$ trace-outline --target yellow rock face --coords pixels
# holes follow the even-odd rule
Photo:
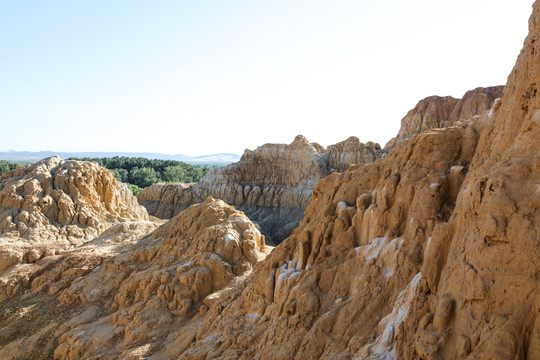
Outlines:
[[[139,206],[136,199],[124,185],[116,181],[112,172],[91,162],[65,161],[53,156],[30,166],[20,167],[2,176],[0,180],[0,236],[18,238],[38,242],[48,239],[78,244],[93,238],[112,224],[136,220],[148,220],[148,216],[144,208]]]
[[[52,157],[41,161],[36,164],[18,168],[0,177],[0,298],[20,292],[30,280],[26,267],[31,272],[29,264],[34,264],[43,258],[55,255],[88,242],[113,225],[123,223],[137,221],[148,221],[147,211],[138,204],[137,200],[124,184],[117,182],[112,172],[90,162],[64,161],[57,157]],[[21,263],[29,265],[22,269],[13,267]],[[9,270],[11,275],[2,274]]]
[[[99,237],[78,248],[40,260],[23,270],[27,275],[25,294],[11,296],[0,303],[5,310],[0,319],[0,332],[7,335],[1,338],[0,358],[10,359],[13,353],[20,357],[75,359],[82,357],[103,356],[109,358],[140,358],[174,340],[174,336],[181,336],[181,329],[204,315],[209,307],[221,301],[220,291],[241,281],[266,254],[264,238],[246,216],[220,200],[209,198],[202,203],[192,206],[160,227],[155,223],[144,221],[124,223],[111,227]],[[49,338],[54,331],[55,346],[50,348],[26,346],[28,339],[19,335],[25,326],[18,320],[25,315],[38,325],[25,330],[37,339]],[[38,305],[25,307],[25,301]]]

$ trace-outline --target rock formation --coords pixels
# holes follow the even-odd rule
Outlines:
[[[331,145],[323,152],[322,157],[326,164],[328,172],[342,172],[347,170],[350,165],[366,163],[370,163],[381,157],[382,153],[379,143],[368,142],[365,144],[361,143],[357,137],[352,136],[347,139],[334,145]]]
[[[476,152],[456,204],[455,210],[449,222],[439,224],[425,249],[422,273],[429,291],[412,303],[413,307],[423,302],[429,305],[424,313],[415,314],[408,322],[412,325],[419,320],[415,335],[415,347],[424,359],[445,358],[540,359],[540,294],[539,290],[540,250],[540,152],[539,148],[540,126],[540,95],[537,90],[540,79],[540,59],[538,55],[540,35],[540,2],[536,0],[529,23],[529,34],[515,66],[509,77],[500,106],[485,118],[485,128],[482,132]]]
[[[32,263],[45,256],[53,255],[61,251],[78,246],[94,238],[112,225],[127,221],[149,220],[146,210],[137,204],[137,200],[125,185],[116,181],[112,172],[90,162],[64,161],[57,157],[51,157],[30,166],[22,166],[0,177],[0,273],[21,262]]]
[[[112,172],[91,162],[64,161],[57,157],[51,157],[38,162],[31,166],[21,167],[3,175],[0,179],[0,235],[7,237],[23,238],[27,240],[55,239],[75,243],[91,239],[112,224],[133,220],[147,220],[148,216],[144,208],[140,207],[125,185],[116,181]]]
[[[534,2],[530,31],[498,105],[490,112],[440,128],[429,129],[397,142],[393,151],[373,163],[349,166],[348,171],[330,174],[316,186],[302,221],[290,236],[265,257],[264,238],[244,214],[212,197],[188,208],[157,229],[157,223],[141,221],[115,224],[97,237],[78,247],[0,272],[0,289],[9,296],[0,297],[0,358],[7,359],[333,359],[540,359],[540,236],[540,160],[538,140],[540,136],[540,96],[537,91],[540,74],[540,0]],[[14,276],[26,276],[22,291],[12,292]],[[243,178],[240,164],[233,174],[237,182]],[[325,162],[316,162],[320,172]],[[284,180],[293,185],[298,178]]]
[[[374,163],[356,166],[344,173],[332,173],[316,187],[302,222],[292,235],[272,252],[249,281],[241,294],[224,308],[210,308],[208,317],[200,326],[195,343],[186,348],[177,347],[180,358],[307,359],[350,358],[356,354],[361,359],[376,351],[369,345],[374,335],[383,336],[388,340],[382,348],[391,347],[394,336],[406,337],[402,323],[408,311],[422,311],[410,308],[410,301],[426,290],[420,270],[422,266],[423,250],[438,223],[449,220],[460,188],[470,165],[478,139],[473,123],[457,127],[427,131],[408,141],[400,142],[396,150]],[[402,356],[397,350],[390,358]],[[216,325],[215,318],[223,319]],[[401,304],[402,309],[395,307],[396,303]],[[231,333],[227,328],[238,330]]]
[[[396,142],[428,129],[448,127],[459,121],[466,120],[471,118],[491,109],[494,104],[496,99],[501,98],[504,86],[495,86],[486,88],[480,87],[466,92],[462,99],[457,99],[450,96],[443,97],[437,96],[428,97],[422,100],[411,110],[407,114],[401,121],[401,127],[397,136],[389,141],[385,148],[387,150],[392,149]]]
[[[244,214],[218,200],[208,198],[203,203],[190,207],[154,231],[158,224],[146,222],[135,222],[115,225],[97,238],[76,249],[67,251],[60,255],[48,257],[28,266],[19,265],[17,271],[24,271],[28,277],[28,289],[24,295],[14,295],[0,302],[0,359],[78,359],[82,358],[139,359],[150,353],[160,350],[166,354],[169,350],[164,344],[191,341],[179,329],[192,326],[189,321],[194,317],[200,316],[219,299],[219,291],[241,279],[252,270],[253,266],[265,257],[264,238]]]
[[[186,185],[158,184],[148,187],[138,195],[139,202],[147,208],[150,214],[162,218],[170,218],[192,204],[200,202],[209,196],[221,199],[245,212],[251,219],[261,226],[263,232],[274,242],[278,243],[288,236],[301,220],[305,209],[310,201],[313,189],[329,172],[346,170],[350,164],[374,162],[381,154],[380,145],[372,143],[363,144],[355,137],[351,137],[345,141],[331,146],[326,150],[316,143],[309,143],[305,137],[298,135],[290,145],[266,144],[253,151],[246,150],[240,161],[221,169],[210,171],[199,183]]]
[[[224,306],[212,307],[199,329],[195,343],[184,349],[178,348],[180,358],[337,359],[540,359],[539,273],[540,229],[540,161],[538,141],[540,134],[540,99],[537,90],[540,73],[540,59],[537,54],[540,34],[540,1],[536,1],[530,23],[530,33],[507,84],[500,104],[493,111],[446,128],[428,130],[396,144],[396,149],[375,163],[355,167],[342,174],[332,174],[318,185],[302,222],[292,235],[271,253],[238,296]]]

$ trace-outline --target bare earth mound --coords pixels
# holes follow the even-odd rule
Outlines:
[[[102,358],[139,359],[158,350],[165,355],[174,350],[174,343],[189,341],[180,330],[189,325],[191,318],[204,316],[206,310],[219,299],[218,291],[249,273],[255,264],[265,257],[264,238],[244,214],[218,200],[208,198],[204,203],[192,206],[153,232],[156,226],[147,226],[123,224],[114,227],[84,246],[40,261],[33,265],[36,269],[31,275],[27,292],[0,302],[0,308],[5,309],[0,316],[0,359],[54,358],[59,359]],[[26,328],[25,321],[33,321],[31,328]]]

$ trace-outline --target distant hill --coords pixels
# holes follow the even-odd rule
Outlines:
[[[16,162],[34,162],[52,156],[58,156],[63,159],[67,159],[73,157],[81,158],[85,157],[94,158],[112,157],[116,156],[137,157],[141,157],[151,159],[174,160],[194,164],[227,164],[239,161],[240,157],[239,155],[228,153],[224,153],[196,156],[189,156],[181,154],[172,155],[168,154],[137,152],[68,152],[42,151],[38,152],[20,151],[14,151],[10,150],[6,152],[0,152],[0,160],[6,160]]]

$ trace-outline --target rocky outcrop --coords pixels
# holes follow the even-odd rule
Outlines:
[[[112,172],[91,162],[65,161],[53,156],[28,166],[20,167],[0,177],[0,273],[21,262],[33,263],[45,256],[50,256],[62,251],[78,246],[93,239],[112,225],[131,221],[148,220],[147,210],[138,205],[137,200],[125,185],[116,181]]]
[[[450,221],[439,225],[425,250],[423,272],[430,296],[424,296],[413,303],[428,302],[428,309],[409,320],[411,325],[421,316],[427,320],[415,328],[415,348],[421,352],[424,359],[443,358],[456,358],[531,359],[540,358],[540,294],[539,290],[540,250],[540,155],[538,139],[540,135],[540,95],[537,90],[540,79],[540,60],[538,56],[540,35],[540,3],[536,0],[529,23],[529,34],[515,66],[509,77],[500,106],[485,118],[485,127]]]
[[[212,307],[199,329],[195,343],[185,348],[178,346],[179,358],[342,359],[535,359],[540,357],[539,274],[540,237],[540,161],[538,141],[540,134],[540,99],[537,88],[540,72],[540,59],[537,55],[540,32],[540,2],[536,1],[530,23],[530,33],[506,86],[500,104],[491,112],[448,127],[428,130],[397,143],[394,151],[375,163],[355,167],[344,173],[330,175],[318,185],[302,222],[289,238],[274,250],[248,282],[225,306]]]
[[[355,164],[370,163],[381,157],[382,152],[379,144],[371,142],[367,142],[366,144],[361,143],[357,137],[351,136],[346,140],[330,146],[323,152],[322,157],[326,164],[328,172],[342,172],[347,170],[350,165]]]
[[[245,215],[219,200],[209,198],[187,209],[159,228],[147,221],[115,224],[97,238],[61,254],[48,256],[27,264],[19,264],[0,274],[0,287],[7,290],[16,274],[27,275],[24,290],[0,299],[0,358],[13,359],[308,359],[540,359],[539,271],[540,239],[540,159],[537,140],[540,136],[540,97],[536,89],[540,75],[539,41],[540,35],[540,0],[534,3],[529,34],[499,103],[492,111],[444,128],[432,128],[396,143],[394,150],[373,163],[350,166],[346,172],[330,174],[315,187],[304,217],[294,233],[265,257],[264,238]]]
[[[163,219],[170,219],[184,209],[188,207],[191,199],[199,199],[199,196],[191,190],[194,188],[194,183],[183,184],[157,183],[159,184],[154,184],[142,190],[137,196],[139,203],[145,207],[150,215]]]
[[[461,99],[457,103],[450,114],[449,119],[451,121],[465,120],[477,115],[481,115],[482,113],[491,109],[496,99],[501,98],[503,95],[504,86],[495,86],[491,87],[480,87],[473,90],[467,91]]]
[[[148,220],[147,210],[139,206],[136,199],[125,185],[116,181],[112,172],[91,162],[65,161],[57,157],[42,160],[31,166],[20,167],[0,177],[0,234],[4,237],[24,238],[29,241],[39,241],[45,239],[61,240],[75,244],[91,239],[114,223],[136,220]]]
[[[396,142],[428,129],[449,127],[459,121],[466,120],[490,110],[493,106],[496,99],[501,98],[504,86],[485,87],[480,87],[466,92],[462,99],[457,99],[450,96],[443,97],[437,96],[432,96],[422,100],[411,110],[407,114],[401,121],[401,127],[396,137],[389,141],[385,148],[387,151],[394,147]]]
[[[450,219],[459,190],[468,170],[478,139],[474,123],[454,127],[427,131],[399,144],[397,149],[375,163],[355,166],[343,173],[331,174],[316,187],[302,222],[292,235],[273,251],[248,281],[246,287],[223,308],[225,297],[220,308],[210,308],[207,319],[199,326],[196,342],[187,347],[177,346],[179,358],[304,359],[350,358],[356,355],[363,360],[376,351],[377,345],[370,345],[374,335],[388,339],[380,348],[387,349],[388,358],[399,358],[402,350],[393,352],[393,337],[405,337],[407,331],[402,324],[409,312],[421,311],[426,305],[414,309],[409,304],[427,289],[421,273],[424,246],[433,235],[437,224]],[[231,333],[227,328],[238,329]]]
[[[273,242],[278,243],[285,239],[299,223],[310,200],[313,189],[319,181],[333,171],[345,169],[351,164],[372,162],[381,155],[380,145],[372,143],[362,144],[355,136],[335,145],[329,146],[327,150],[315,143],[309,143],[305,137],[298,135],[291,144],[265,144],[253,151],[246,150],[240,161],[221,169],[210,171],[199,183],[186,185],[159,184],[148,187],[138,195],[139,202],[147,208],[150,214],[162,218],[170,218],[192,204],[200,202],[209,196],[221,199],[245,212]]]
[[[212,306],[219,300],[219,291],[240,281],[265,255],[264,238],[244,214],[218,200],[208,198],[203,203],[192,206],[154,231],[156,223],[140,222],[116,225],[82,247],[37,262],[23,269],[29,276],[28,289],[24,295],[16,295],[0,302],[0,350],[0,359],[40,358],[69,359],[92,358],[125,359],[141,359],[159,350],[166,354],[169,350],[165,345],[176,341],[189,343],[193,324]]]

